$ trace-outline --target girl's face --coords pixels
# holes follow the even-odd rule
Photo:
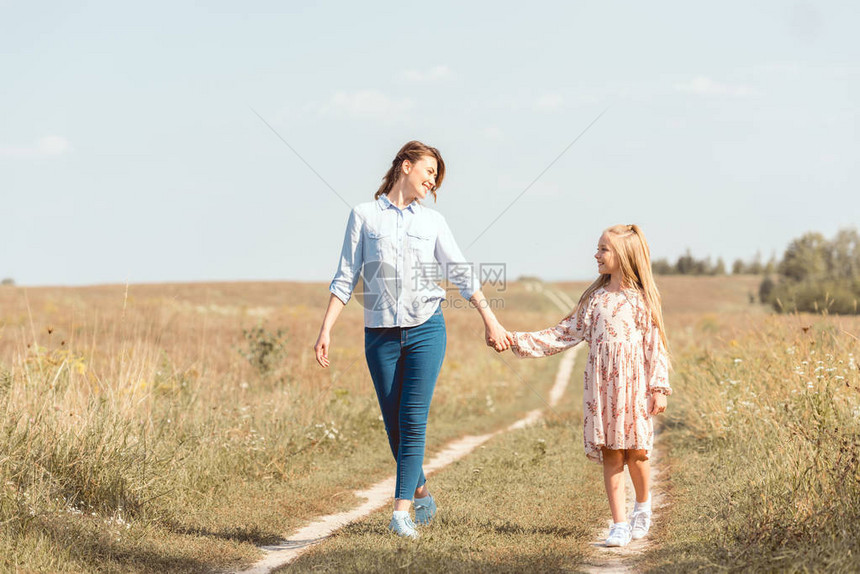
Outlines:
[[[594,254],[598,264],[598,273],[605,274],[611,275],[620,271],[620,263],[617,254],[614,249],[610,244],[608,235],[605,231],[601,236],[598,243],[597,252]]]
[[[437,162],[434,156],[424,156],[415,163],[405,161],[402,168],[404,175],[407,189],[413,193],[415,198],[422,201],[435,187],[437,171]]]

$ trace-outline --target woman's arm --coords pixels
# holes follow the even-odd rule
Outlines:
[[[507,332],[502,326],[491,309],[481,290],[478,290],[474,292],[469,300],[477,309],[483,321],[485,328],[485,339],[488,346],[492,346],[498,352],[502,352],[510,348],[510,340],[507,336]]]
[[[435,257],[440,264],[447,279],[456,285],[464,299],[469,300],[479,312],[485,327],[485,336],[487,345],[493,347],[499,352],[506,350],[511,346],[505,331],[492,311],[480,288],[481,284],[474,272],[473,265],[465,260],[444,217],[440,213],[438,223],[439,227],[435,252]]]
[[[314,347],[316,358],[319,364],[324,368],[329,366],[328,352],[330,345],[330,332],[343,308],[350,299],[355,286],[360,277],[360,273],[363,262],[362,231],[362,219],[355,207],[351,212],[348,220],[337,270],[329,288],[331,294],[329,302],[318,337]]]
[[[318,338],[314,347],[316,358],[319,364],[324,368],[329,366],[328,351],[330,347],[330,336],[331,330],[345,305],[337,295],[331,294],[329,303],[320,330]]]

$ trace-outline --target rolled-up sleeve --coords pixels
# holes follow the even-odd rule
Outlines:
[[[438,231],[435,249],[435,257],[441,266],[446,279],[457,287],[460,293],[465,299],[469,300],[475,292],[481,289],[481,285],[475,273],[474,265],[466,260],[456,242],[445,218],[439,215]]]
[[[338,266],[334,277],[328,289],[345,304],[349,301],[359,278],[363,262],[362,251],[362,220],[354,208],[350,214],[348,221]]]

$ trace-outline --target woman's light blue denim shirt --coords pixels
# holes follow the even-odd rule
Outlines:
[[[414,201],[402,210],[393,205],[383,194],[378,200],[361,204],[352,209],[349,217],[338,267],[329,290],[346,304],[353,294],[360,300],[365,310],[365,326],[370,328],[416,326],[426,321],[445,297],[445,289],[436,282],[446,280],[456,286],[463,297],[468,300],[481,287],[471,263],[466,261],[455,241],[445,219],[440,213],[422,206]]]

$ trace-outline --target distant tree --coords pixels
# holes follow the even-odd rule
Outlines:
[[[737,259],[733,262],[732,269],[732,274],[737,275],[746,273],[746,265],[742,259]]]
[[[759,287],[759,301],[764,304],[768,304],[772,303],[772,296],[774,289],[776,285],[775,281],[768,275],[762,281]]]
[[[652,270],[655,274],[660,275],[670,275],[675,273],[675,270],[672,264],[665,258],[663,258],[652,261]]]
[[[726,275],[726,266],[724,261],[722,257],[719,257],[713,270],[712,274],[717,275]]]
[[[773,252],[771,256],[765,265],[763,271],[763,275],[771,275],[777,273],[777,268],[778,262],[776,254]]]
[[[777,311],[826,312],[840,314],[857,314],[860,307],[860,234],[854,229],[843,229],[838,232],[831,242],[819,233],[810,232],[790,242],[777,268],[780,278],[768,295],[768,299]],[[760,290],[766,290],[763,282]]]
[[[829,259],[829,274],[836,278],[848,280],[860,278],[860,234],[854,229],[844,229],[839,231],[832,242]]]
[[[828,242],[820,233],[810,232],[791,242],[785,252],[782,262],[778,265],[778,270],[781,275],[789,280],[798,282],[824,277],[828,270]]]
[[[764,266],[762,262],[762,257],[760,252],[757,252],[752,261],[747,267],[747,273],[757,275],[762,274],[764,270]]]
[[[14,279],[10,278],[3,278],[1,282],[0,280],[0,285],[9,286],[13,286],[16,284],[15,283]]]
[[[676,270],[678,274],[687,275],[695,274],[696,263],[689,249],[685,253],[685,254],[679,257],[675,266]]]

